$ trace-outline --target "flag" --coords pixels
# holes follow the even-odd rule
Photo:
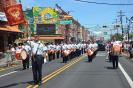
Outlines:
[[[11,6],[5,7],[5,12],[9,25],[17,25],[24,22],[24,17],[22,9],[22,5],[20,4],[15,4],[17,5],[13,5]]]

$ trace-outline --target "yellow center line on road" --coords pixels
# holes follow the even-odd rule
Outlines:
[[[75,59],[70,62],[71,63],[66,64],[62,67],[56,70],[43,78],[41,79],[43,80],[48,78],[53,75],[67,66],[73,62],[76,61],[78,59],[75,60]],[[35,85],[30,85],[27,87],[25,88],[30,88]]]
[[[75,59],[74,59],[70,62],[62,66],[62,67],[59,68],[60,68],[52,72],[53,72],[46,76],[44,78],[42,78],[43,81],[44,79],[48,78],[50,76],[63,69],[64,68],[68,65],[74,61],[75,61]],[[34,85],[31,85],[26,88],[28,88]],[[77,59],[76,60],[77,60]]]
[[[43,80],[48,78],[53,75],[59,71],[63,69],[74,61],[74,60],[70,62],[71,63],[66,64],[62,67],[57,70],[56,70],[50,74],[46,76],[43,78],[41,79]],[[30,85],[27,87],[25,88],[30,88],[34,86],[35,85]]]
[[[80,57],[78,59],[74,60],[69,63],[65,65],[59,69],[46,76],[42,79],[43,81],[42,82],[43,84],[49,80],[53,78],[59,74],[64,71],[68,68],[75,64],[76,63],[82,60],[84,58],[82,57],[86,57],[84,56]],[[29,85],[29,86],[25,88],[37,88],[39,86],[37,85]]]
[[[71,63],[67,66],[53,75],[48,78],[42,81],[44,82],[41,83],[45,84],[44,83],[51,79],[55,77],[59,74],[64,71],[68,68],[70,67],[77,62],[81,60],[77,60],[75,61],[72,63]],[[36,85],[32,88],[37,88],[39,86],[37,85]]]
[[[76,63],[80,61],[80,60],[81,59],[77,60],[74,62],[70,64],[63,69],[59,71],[58,72],[47,79],[46,79],[41,83],[45,83],[46,82],[55,76],[62,72]]]

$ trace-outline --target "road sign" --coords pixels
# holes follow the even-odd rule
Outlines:
[[[72,20],[63,20],[65,21],[60,21],[60,24],[72,24]]]
[[[104,35],[108,35],[108,33],[106,32],[104,32]]]

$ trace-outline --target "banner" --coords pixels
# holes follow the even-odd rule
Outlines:
[[[15,4],[17,5],[10,6],[5,8],[5,13],[9,24],[12,25],[17,25],[24,22],[24,17],[22,9],[22,5],[20,4]]]

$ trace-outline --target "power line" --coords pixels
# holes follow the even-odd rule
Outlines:
[[[107,5],[108,5],[121,6],[125,5],[130,6],[132,6],[133,4],[116,4],[110,3],[106,3],[100,2],[102,3],[98,2],[95,2],[82,0],[74,0],[76,1],[88,3],[93,4],[94,4]]]

